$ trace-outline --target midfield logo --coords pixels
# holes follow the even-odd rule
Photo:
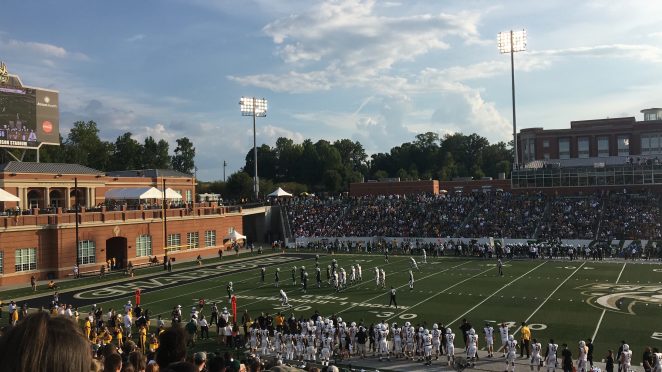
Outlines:
[[[598,308],[621,313],[636,315],[634,308],[636,304],[653,305],[658,305],[662,304],[662,286],[658,285],[630,285],[608,284],[590,284],[577,288],[582,290],[582,294],[588,296],[587,303]]]

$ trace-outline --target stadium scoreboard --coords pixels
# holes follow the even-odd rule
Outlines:
[[[27,148],[37,148],[43,145],[59,145],[59,95],[57,91],[47,89],[24,86],[18,76],[9,74],[5,64],[0,62],[0,147]]]

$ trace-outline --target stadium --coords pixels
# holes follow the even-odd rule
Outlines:
[[[155,36],[142,33],[107,42],[108,51],[89,55],[45,43],[14,40],[0,29],[0,53],[8,55],[13,64],[0,66],[0,371],[325,371],[483,371],[662,372],[662,112],[649,97],[637,107],[644,120],[632,115],[631,91],[648,91],[650,78],[630,72],[638,84],[622,90],[582,111],[569,104],[551,109],[560,95],[576,98],[568,79],[563,94],[524,90],[525,124],[541,121],[546,125],[516,129],[514,52],[526,52],[526,30],[498,33],[497,50],[510,56],[509,64],[466,61],[443,70],[425,65],[420,76],[410,71],[413,59],[434,60],[459,39],[469,55],[488,44],[479,35],[480,18],[468,12],[418,15],[419,4],[403,14],[400,2],[335,1],[311,5],[307,13],[287,6],[267,12],[228,9],[226,4],[202,4],[193,29],[181,28],[187,39],[161,44]],[[267,117],[267,99],[242,96],[238,114],[252,118],[252,132],[208,119],[201,107],[249,86],[294,102],[274,122],[294,119],[290,126],[266,125],[259,134],[256,122]],[[539,84],[551,90],[555,82],[533,76],[545,69],[564,56],[606,56],[608,61],[641,51],[638,63],[652,57],[659,66],[662,51],[642,45],[616,44],[531,51],[523,86]],[[260,29],[275,45],[270,55],[248,62],[253,53],[225,38],[192,42],[212,28],[204,17],[220,11],[231,34],[255,34],[253,21],[276,17]],[[159,49],[176,50],[201,64],[212,61],[226,76],[219,84],[202,66],[179,68],[159,54]],[[568,127],[549,126],[543,117],[564,108],[573,114],[593,112],[596,119],[570,121]],[[507,71],[512,97],[468,82],[492,78]],[[284,75],[235,73],[226,65],[265,70],[276,58],[285,61]],[[500,120],[512,103],[512,141],[490,143],[481,133],[461,134],[462,129],[482,131],[496,138],[510,129],[511,120]],[[344,112],[337,111],[338,95],[326,101],[319,91],[334,91],[352,101],[359,90],[365,96]],[[417,107],[412,96],[441,92],[442,107]],[[121,99],[102,89],[102,68],[112,72],[113,87],[121,85]],[[187,9],[148,10],[165,24],[173,13],[186,20]],[[369,156],[363,145],[397,138],[391,151],[378,148]],[[297,130],[318,136],[311,124],[334,122],[316,143]],[[27,86],[13,70],[15,66],[48,88]],[[227,180],[225,155],[243,163]],[[601,117],[601,109],[617,100],[617,116]],[[338,57],[333,52],[343,41],[353,45],[349,53]],[[296,70],[310,64],[324,66],[320,71]],[[158,82],[156,91],[135,86],[134,79],[147,86]],[[182,82],[195,88],[177,97]],[[350,133],[344,121],[351,121],[360,131]],[[637,40],[660,37],[656,29]],[[222,181],[208,175],[222,167]],[[223,50],[221,57],[198,48]],[[411,115],[409,128],[397,121]],[[465,109],[467,122],[453,115]],[[546,98],[544,104],[531,98],[535,93]],[[188,136],[200,142],[198,154]],[[250,150],[240,141],[252,137]],[[380,94],[362,92],[368,85]],[[88,119],[97,114],[103,125]],[[236,19],[251,25],[242,29]]]

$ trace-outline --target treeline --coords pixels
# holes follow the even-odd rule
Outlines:
[[[373,154],[369,158],[360,142],[344,139],[333,142],[321,140],[314,143],[309,139],[298,144],[287,138],[279,138],[274,147],[264,144],[257,148],[258,174],[260,178],[260,193],[263,197],[278,185],[293,193],[307,192],[324,192],[335,193],[347,191],[350,183],[370,179],[399,178],[403,180],[435,179],[448,180],[458,177],[497,177],[499,173],[509,173],[513,154],[511,145],[501,142],[490,144],[488,140],[476,134],[466,135],[458,133],[441,136],[432,132],[415,135],[415,140],[392,148],[389,152]],[[250,198],[252,194],[253,154],[252,148],[246,155],[243,169],[229,177],[226,183],[218,181],[200,184],[199,192],[216,192],[233,199]]]
[[[51,163],[70,163],[84,165],[102,171],[115,171],[141,169],[174,169],[189,174],[193,174],[195,167],[194,159],[195,155],[195,149],[192,142],[186,137],[176,139],[177,146],[174,151],[174,156],[169,156],[169,143],[163,139],[157,140],[149,136],[141,143],[134,139],[131,132],[127,132],[118,137],[114,142],[100,140],[98,125],[93,121],[79,121],[74,123],[72,128],[64,139],[60,135],[60,146],[43,146],[40,151],[40,161]],[[36,161],[36,151],[27,151],[13,150],[12,153],[18,158],[24,161]],[[2,152],[2,162],[14,160],[8,154]]]

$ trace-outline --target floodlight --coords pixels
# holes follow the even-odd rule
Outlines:
[[[526,50],[527,42],[527,37],[526,30],[522,30],[520,31],[515,31],[499,32],[497,39],[497,46],[501,54],[524,51]]]
[[[266,117],[267,111],[267,101],[265,98],[245,97],[241,97],[239,103],[242,116],[253,116],[253,144],[254,166],[254,178],[253,182],[254,190],[254,196],[256,201],[259,200],[259,185],[257,167],[257,157],[256,134],[256,117]]]
[[[267,100],[263,98],[246,97],[242,97],[239,103],[242,116],[247,116],[266,117],[267,109]]]

